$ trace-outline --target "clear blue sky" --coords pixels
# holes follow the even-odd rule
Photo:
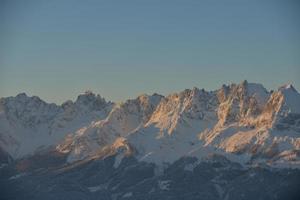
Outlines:
[[[285,83],[292,83],[298,90],[300,86],[300,3],[296,0],[200,0],[125,0],[93,0],[24,0],[0,0],[0,96],[13,96],[20,92],[25,92],[31,95],[37,95],[49,102],[61,103],[68,99],[74,99],[79,94],[88,89],[100,94],[109,100],[118,101],[137,96],[138,94],[155,92],[166,94],[195,86],[212,90],[219,88],[224,83],[239,82],[245,78],[250,82],[260,82],[269,89],[273,89]]]

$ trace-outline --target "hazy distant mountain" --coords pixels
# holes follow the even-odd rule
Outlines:
[[[295,197],[300,175],[299,169],[300,165],[300,95],[292,85],[281,86],[277,91],[269,92],[261,85],[244,81],[239,84],[223,85],[219,90],[211,91],[195,88],[166,96],[156,94],[139,96],[121,103],[106,102],[103,98],[90,92],[80,95],[75,102],[67,101],[60,106],[46,103],[37,97],[29,97],[25,94],[20,94],[15,97],[0,98],[0,134],[1,184],[7,188],[5,199],[22,199],[20,194],[27,195],[27,199],[171,199],[282,199]],[[40,188],[33,192],[38,183]],[[22,192],[16,195],[16,191]]]

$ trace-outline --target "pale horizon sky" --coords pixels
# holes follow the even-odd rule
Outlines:
[[[122,101],[145,93],[149,94],[156,93],[164,95],[195,87],[213,90],[220,88],[222,84],[239,83],[244,80],[263,84],[267,89],[276,89],[283,84],[292,83],[299,92],[300,86],[300,3],[295,0],[206,0],[202,1],[190,0],[152,0],[104,1],[88,0],[84,1],[74,0],[30,0],[26,1],[16,0],[2,0],[0,4],[0,97],[14,96],[21,92],[38,96],[48,102],[60,104],[69,99],[74,100],[81,93],[89,89],[111,101]]]

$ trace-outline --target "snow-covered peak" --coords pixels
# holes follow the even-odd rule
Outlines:
[[[59,106],[55,104],[50,104],[45,102],[36,96],[30,97],[23,92],[15,97],[0,98],[0,146],[15,158],[34,153],[39,148],[46,148],[62,140],[66,134],[73,132],[82,127],[90,123],[94,120],[99,120],[105,118],[111,110],[112,103],[106,103],[104,99],[93,94],[88,94],[80,95],[75,103],[71,101],[68,101]]]
[[[82,109],[86,109],[95,111],[100,110],[102,110],[107,104],[111,104],[111,102],[106,102],[106,100],[99,95],[100,94],[96,95],[94,93],[90,91],[86,91],[85,93],[78,96],[76,102],[75,100],[75,105],[81,108]]]
[[[144,123],[148,120],[151,115],[156,108],[156,107],[160,102],[163,98],[163,96],[156,94],[151,95],[143,94],[134,99],[130,99],[115,106],[113,110],[110,114],[108,118],[109,119],[115,117],[115,115],[120,116],[118,115],[123,115],[123,117],[121,116],[117,118],[123,118],[129,115],[139,116]]]
[[[278,89],[278,91],[283,97],[284,98],[283,107],[291,113],[300,113],[300,95],[294,87],[290,84],[283,86]]]
[[[273,92],[265,107],[263,114],[261,116],[261,121],[268,122],[271,127],[275,127],[281,130],[295,130],[296,132],[300,132],[300,95],[297,91],[293,86],[288,84],[281,87],[277,91]]]
[[[163,98],[165,97],[156,93],[155,93],[152,95],[143,94],[138,96],[137,99],[141,104],[142,105],[146,106],[147,107],[149,105],[156,105],[160,102],[162,98]]]
[[[248,81],[244,81],[239,84],[232,84],[228,86],[223,85],[221,89],[217,91],[217,94],[220,104],[218,108],[218,116],[220,120],[219,123],[222,126],[227,123],[237,122],[247,117],[254,117],[259,115],[262,111],[270,95],[270,94],[261,84],[251,83],[246,82]]]
[[[10,120],[17,122],[27,127],[34,127],[39,124],[47,122],[49,120],[53,119],[54,116],[61,111],[61,108],[55,104],[49,104],[45,102],[36,96],[29,97],[24,93],[20,93],[16,97],[12,97],[2,98],[0,102],[2,108],[5,113],[6,117]]]
[[[212,113],[214,113],[217,105],[217,101],[216,96],[214,92],[208,92],[204,90],[200,90],[196,87],[192,89],[187,89],[179,93],[173,93],[162,99],[147,124],[148,127],[153,124],[157,127],[163,132],[165,131],[169,134],[173,133],[173,131],[178,131],[183,123],[186,127],[190,123],[187,121],[202,120],[208,120],[211,116]]]
[[[282,117],[286,116],[291,113],[300,113],[300,95],[297,91],[292,85],[288,84],[287,85],[281,86],[277,91],[273,92],[265,106],[264,113],[274,113],[276,114],[272,117]]]
[[[262,101],[259,103],[265,103],[266,98],[268,98],[269,93],[264,87],[262,84],[254,83],[247,83],[249,82],[245,80],[238,84],[232,84],[229,86],[224,86],[220,89],[223,90],[228,96],[229,94],[229,98],[233,98],[236,97],[242,100],[248,97],[253,97],[257,99],[258,101]]]

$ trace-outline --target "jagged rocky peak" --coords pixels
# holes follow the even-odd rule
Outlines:
[[[93,112],[103,111],[108,114],[112,108],[114,104],[115,103],[109,102],[108,102],[102,97],[99,94],[97,95],[90,91],[86,91],[85,93],[79,95],[76,100],[75,102],[69,100],[63,103],[61,106],[64,111],[64,113],[65,117],[71,120],[79,114],[87,114]]]
[[[276,112],[280,116],[285,116],[291,113],[300,113],[300,95],[297,91],[291,84],[286,84],[288,85],[281,86],[277,91],[273,92],[268,101],[265,107],[264,112],[267,113],[273,113],[273,116]]]
[[[147,106],[151,104],[152,105],[156,105],[160,102],[163,97],[164,99],[164,96],[156,93],[155,93],[151,95],[143,94],[138,96],[137,99],[141,104]]]
[[[227,85],[223,85],[218,91],[218,97],[220,102],[226,101],[226,100],[234,98],[240,100],[244,100],[249,97],[254,97],[259,102],[263,104],[269,96],[269,92],[265,89],[263,85],[255,83],[249,83],[246,79],[239,84],[234,84],[234,83],[228,86]]]
[[[137,97],[139,98],[135,99],[138,101],[138,105],[139,105],[141,109],[144,114],[144,118],[143,121],[145,122],[149,119],[151,115],[154,111],[160,102],[164,97],[162,95],[156,94],[151,95],[143,94]]]
[[[186,90],[182,93],[186,94],[184,95],[184,99],[182,101],[182,106],[181,113],[188,118],[193,119],[203,119],[204,117],[204,113],[207,112],[215,112],[216,109],[218,104],[217,98],[215,92],[210,92],[206,91],[203,89],[199,89],[195,87],[191,90]]]
[[[284,99],[284,106],[287,112],[288,111],[290,113],[300,113],[300,95],[296,89],[290,84],[288,84],[279,88],[278,91],[283,97]]]
[[[297,91],[291,84],[286,84],[288,85],[281,86],[277,91],[273,92],[265,106],[263,113],[260,118],[260,124],[265,124],[271,127],[275,127],[280,130],[290,130],[292,129],[300,133],[300,95]]]
[[[61,114],[58,118],[57,123],[60,124],[60,120],[62,119],[66,121],[71,121],[77,118],[83,118],[82,120],[87,120],[83,117],[91,117],[95,120],[106,118],[109,113],[112,109],[114,105],[114,103],[109,101],[108,103],[104,98],[103,98],[99,95],[95,95],[94,93],[90,91],[86,91],[85,93],[79,95],[76,100],[75,102],[69,100],[65,102],[61,105],[63,111]]]
[[[92,91],[87,90],[84,94],[80,94],[77,98],[75,102],[75,105],[79,107],[86,108],[93,110],[102,110],[103,108],[104,107],[108,105],[106,104],[113,104],[110,102],[106,102],[106,100],[98,94],[99,95],[95,95]]]
[[[107,120],[112,123],[112,122],[122,124],[123,129],[130,130],[132,130],[142,123],[146,123],[149,119],[152,114],[163,97],[163,96],[155,94],[151,95],[143,94],[134,99],[130,99],[115,106],[112,111],[109,115]],[[126,128],[123,127],[128,127]]]
[[[128,100],[125,103],[125,104],[130,102],[134,103],[133,102],[141,105],[146,107],[150,105],[157,105],[163,97],[164,96],[155,93],[155,94],[152,95],[144,94],[139,95],[137,98]]]
[[[1,106],[1,108],[5,113],[7,118],[16,121],[18,121],[25,126],[29,126],[30,127],[35,126],[38,124],[47,122],[47,121],[52,119],[58,112],[60,112],[61,108],[55,104],[49,104],[45,102],[38,97],[37,96],[33,96],[31,97],[26,95],[26,93],[21,93],[16,96],[17,97],[12,97],[2,98],[0,102]]]
[[[186,89],[183,91],[178,93],[174,93],[169,95],[163,99],[162,100],[157,111],[159,112],[163,112],[167,113],[173,110],[174,109],[180,112],[183,112],[189,110],[189,109],[197,104],[202,101],[202,102],[206,100],[210,97],[212,97],[211,93],[206,91],[203,89],[199,90],[199,89],[195,87],[192,89]]]
[[[245,80],[238,84],[232,84],[229,86],[223,85],[221,89],[217,91],[217,94],[220,105],[218,110],[218,114],[221,124],[232,123],[230,122],[238,121],[245,117],[258,116],[262,111],[270,95],[270,93],[260,84],[253,83],[249,83]]]
[[[203,120],[211,112],[215,113],[217,102],[216,96],[214,92],[208,92],[203,89],[199,90],[199,89],[195,87],[192,89],[185,89],[184,91],[177,93],[173,93],[162,99],[157,108],[152,115],[149,121],[148,125],[155,124],[156,127],[159,127],[162,132],[167,131],[170,135],[179,127],[183,124],[188,120]]]
[[[1,103],[6,109],[12,108],[20,110],[25,109],[32,108],[33,110],[42,108],[46,106],[51,108],[56,109],[60,107],[53,103],[47,103],[39,98],[38,96],[29,96],[25,93],[21,93],[14,97],[1,98]]]

